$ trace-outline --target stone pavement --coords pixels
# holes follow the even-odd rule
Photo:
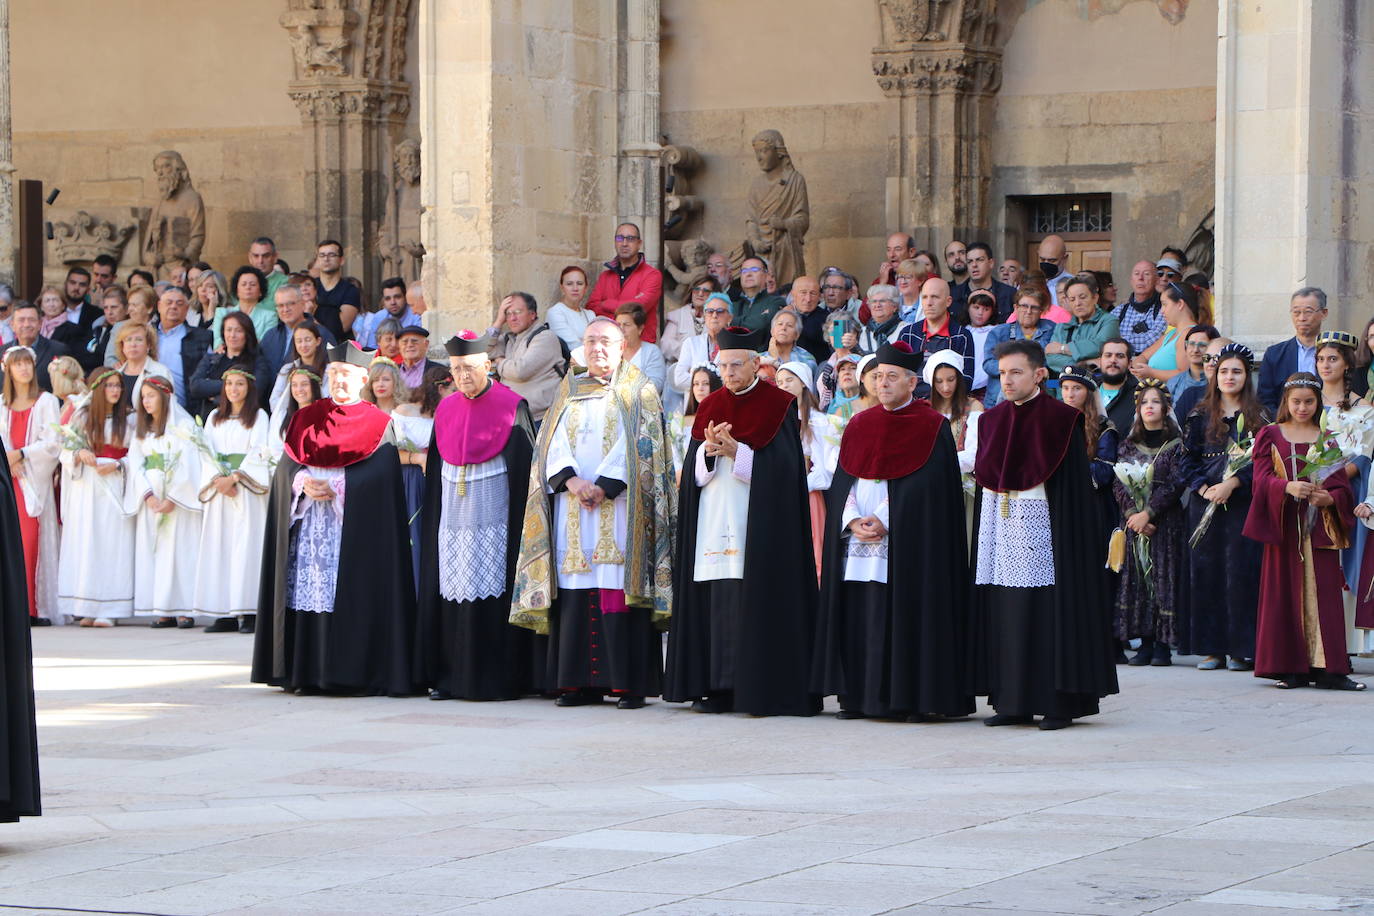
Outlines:
[[[247,683],[248,636],[122,626],[112,631],[60,628],[34,630],[46,816],[0,827],[0,906],[164,914],[259,913],[917,914],[1067,913],[1265,916],[1315,911],[1374,912],[1374,693],[1280,692],[1245,674],[1173,668],[1121,669],[1123,694],[1106,702],[1103,715],[1063,732],[983,727],[975,721],[926,725],[697,715],[677,706],[560,709],[542,700],[481,704],[414,699],[297,697]],[[1369,679],[1374,663],[1359,659],[1356,675]]]

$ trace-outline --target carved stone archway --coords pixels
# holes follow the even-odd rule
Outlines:
[[[393,147],[400,139],[411,101],[411,88],[404,75],[411,0],[290,0],[280,19],[293,49],[294,77],[287,90],[301,113],[305,154],[304,178],[307,226],[314,239],[335,238],[344,244],[348,258],[347,271],[361,278],[365,289],[375,289],[380,279],[377,236],[386,205],[387,173]]]
[[[887,226],[913,230],[919,246],[936,250],[951,238],[982,237],[988,226],[988,196],[993,174],[989,138],[992,118],[991,101],[1001,84],[1001,50],[996,45],[996,0],[878,0],[883,43],[873,50],[872,67],[882,92],[897,103],[893,113],[893,161],[889,162],[887,197]]]

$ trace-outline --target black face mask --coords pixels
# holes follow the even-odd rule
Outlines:
[[[1038,264],[1040,269],[1047,279],[1057,276],[1060,271],[1059,265],[1051,262],[1042,261]]]

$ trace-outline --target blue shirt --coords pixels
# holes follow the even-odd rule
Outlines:
[[[166,365],[171,374],[175,392],[179,402],[184,408],[187,404],[187,388],[181,356],[181,346],[187,332],[187,327],[183,321],[170,331],[159,329],[158,336],[158,361]]]
[[[1300,341],[1295,341],[1297,349],[1297,367],[1296,371],[1316,374],[1315,358],[1316,350],[1316,345],[1309,347],[1302,345]]]

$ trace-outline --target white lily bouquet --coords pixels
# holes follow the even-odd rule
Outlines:
[[[1134,511],[1138,513],[1147,508],[1153,484],[1153,462],[1119,462],[1114,467],[1116,476],[1134,502]],[[1149,590],[1153,595],[1152,566],[1149,536],[1138,532],[1134,544],[1135,562]],[[1109,548],[1108,567],[1118,573],[1124,564],[1126,536],[1124,529],[1119,527],[1113,532]]]
[[[1237,413],[1236,424],[1238,442],[1233,441],[1228,444],[1226,466],[1222,476],[1221,482],[1228,480],[1253,463],[1254,432],[1246,432],[1244,413]],[[1189,547],[1195,549],[1207,531],[1215,514],[1218,504],[1209,501],[1197,526],[1189,538]],[[1223,508],[1230,508],[1223,504]]]
[[[170,482],[180,462],[181,451],[168,441],[148,440],[143,457],[143,470],[154,490],[155,496],[160,500],[166,500]],[[170,517],[170,513],[159,515],[157,526],[160,532]]]
[[[95,452],[84,429],[70,422],[65,424],[52,424],[61,441],[62,448],[74,453],[84,450]],[[115,492],[109,480],[103,475],[96,474],[96,478],[115,502],[120,502],[121,496]],[[97,458],[97,463],[118,463],[113,459]]]

